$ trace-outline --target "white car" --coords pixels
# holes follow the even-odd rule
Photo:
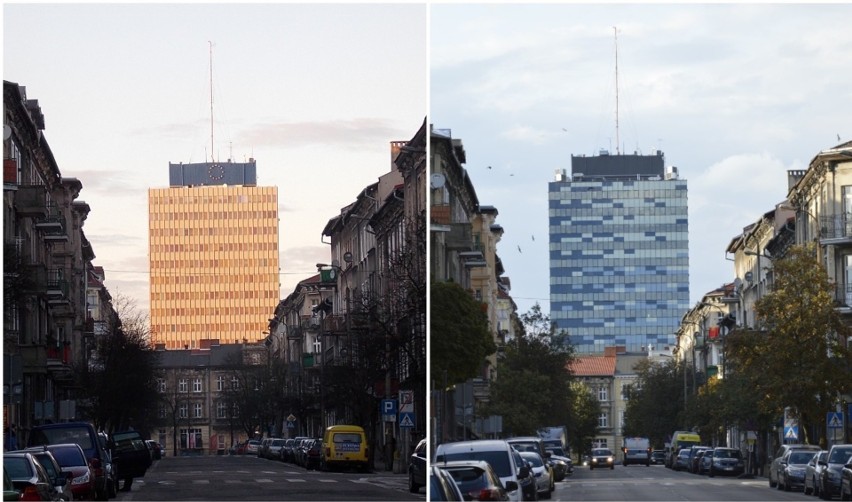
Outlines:
[[[520,457],[513,455],[514,450],[506,440],[473,440],[438,444],[435,454],[435,460],[430,464],[439,466],[443,463],[459,460],[482,460],[488,462],[498,476],[512,501],[521,502],[522,498],[522,492],[519,482],[519,472],[522,478],[526,478],[529,474],[529,468],[525,465],[518,465],[522,461]]]
[[[542,458],[538,453],[530,451],[519,452],[523,460],[527,462],[531,465],[531,469],[534,475],[539,497],[549,499],[555,488],[555,481],[551,474],[551,470],[547,468]]]

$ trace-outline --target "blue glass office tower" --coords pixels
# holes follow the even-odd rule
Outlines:
[[[598,157],[572,156],[571,177],[561,169],[548,187],[549,203],[550,315],[558,330],[567,330],[572,344],[581,353],[602,353],[607,346],[625,346],[628,351],[647,350],[649,345],[656,350],[673,346],[682,315],[689,307],[689,283],[687,182],[678,178],[677,167],[665,168],[663,152],[652,155],[610,155],[602,151]]]

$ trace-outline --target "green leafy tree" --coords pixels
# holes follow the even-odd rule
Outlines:
[[[636,368],[637,380],[630,388],[625,415],[624,434],[628,436],[639,436],[648,437],[653,445],[661,447],[672,432],[684,428],[684,423],[687,419],[683,416],[684,402],[684,376],[691,378],[691,374],[684,375],[685,367],[671,360],[661,364],[646,360],[639,363]]]
[[[504,431],[514,435],[534,435],[537,429],[547,426],[567,425],[571,419],[571,375],[568,369],[573,358],[573,349],[571,345],[553,344],[552,340],[556,334],[555,326],[536,303],[529,312],[520,316],[523,326],[522,332],[506,343],[497,363],[497,377],[490,383],[491,398],[484,411],[486,415],[502,415]]]
[[[568,424],[568,435],[572,450],[580,455],[590,452],[591,440],[597,435],[598,419],[601,413],[601,404],[590,388],[578,381],[572,381],[571,386],[571,401],[570,418]]]
[[[494,353],[496,348],[482,303],[477,301],[456,282],[433,282],[430,287],[431,310],[430,319],[430,353],[433,377],[440,380],[445,374],[448,385],[463,382],[478,375],[486,357]]]
[[[826,412],[832,410],[837,395],[852,392],[852,358],[845,344],[850,331],[836,310],[833,298],[834,287],[818,258],[814,245],[793,246],[784,257],[773,262],[774,281],[772,290],[754,304],[760,331],[749,335],[757,339],[741,344],[752,352],[746,356],[733,352],[741,348],[733,343],[730,348],[741,369],[753,375],[762,369],[762,378],[753,381],[757,386],[755,396],[758,406],[762,412],[778,417],[782,414],[785,407],[790,407],[803,424],[822,424]],[[804,441],[808,441],[807,428],[801,427],[805,434]],[[760,367],[747,367],[746,362]]]

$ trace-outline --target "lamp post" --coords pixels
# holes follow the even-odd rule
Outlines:
[[[319,315],[319,329],[318,333],[319,341],[319,348],[322,358],[320,369],[320,422],[321,428],[320,433],[323,434],[326,428],[325,391],[325,378],[326,354],[324,321],[326,316],[332,312],[333,308],[333,301],[329,296],[321,301],[312,309],[313,313]],[[331,264],[317,263],[316,265],[320,275],[321,283],[328,283],[333,282],[333,286],[335,291],[337,290],[337,281],[341,268],[334,262]]]

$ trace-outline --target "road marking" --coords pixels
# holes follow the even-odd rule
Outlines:
[[[297,483],[306,482],[306,480],[304,479],[295,478],[291,478],[286,480],[290,482]]]
[[[337,483],[337,480],[333,479],[319,479],[318,481],[322,483]]]
[[[195,484],[209,484],[210,482],[210,480],[204,479],[197,480],[199,479],[195,480],[192,480],[192,483]]]
[[[258,479],[254,480],[259,483],[272,483],[273,481],[274,480],[263,478]]]

